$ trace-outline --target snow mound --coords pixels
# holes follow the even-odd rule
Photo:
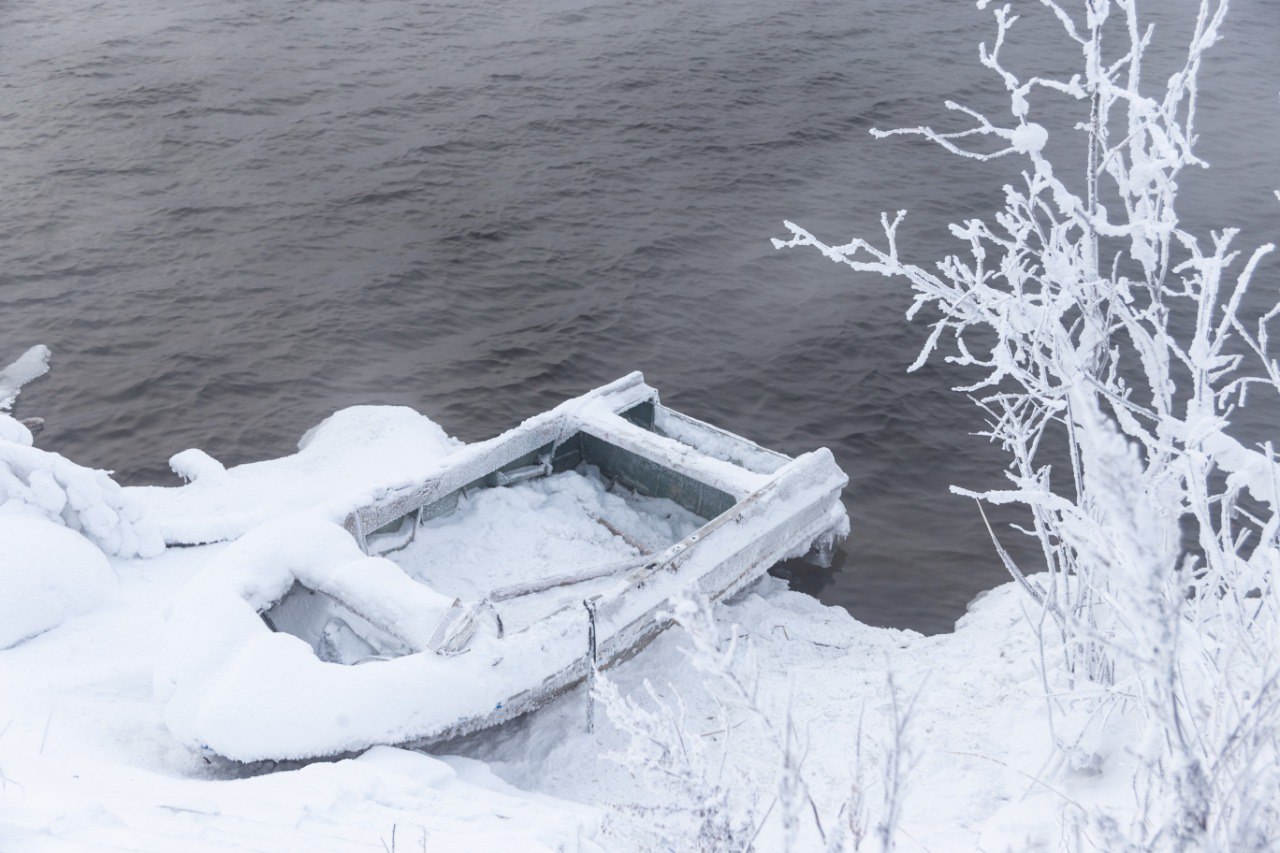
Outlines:
[[[89,611],[114,591],[116,578],[104,554],[81,535],[31,512],[11,512],[0,513],[0,649],[8,648],[21,641],[58,626],[71,617]]]
[[[33,445],[33,436],[30,430],[26,425],[4,412],[0,412],[0,441],[9,442],[28,447]]]
[[[245,767],[206,762],[174,742],[158,712],[151,684],[156,660],[165,640],[163,622],[186,583],[217,555],[237,546],[220,544],[195,548],[172,548],[152,560],[112,560],[120,582],[108,603],[45,634],[0,653],[0,851],[76,853],[110,850],[194,853],[236,850],[343,853],[400,851],[439,850],[597,851],[602,814],[593,808],[517,790],[474,761],[377,747],[356,758],[269,773],[267,766]],[[295,725],[306,728],[321,711],[300,702],[293,706]],[[366,694],[362,701],[377,705],[384,697]],[[9,580],[0,577],[0,598],[9,588]]]
[[[353,508],[372,499],[379,490],[415,481],[435,470],[442,459],[461,445],[430,419],[409,408],[396,406],[356,406],[337,412],[303,435],[296,455],[240,465],[228,469],[200,450],[185,450],[169,460],[174,471],[192,481],[181,487],[139,487],[127,489],[146,509],[169,544],[203,544],[237,538],[260,523],[305,509],[315,509],[336,521]]]

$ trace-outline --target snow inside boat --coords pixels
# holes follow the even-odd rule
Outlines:
[[[187,743],[236,760],[305,758],[342,753],[378,743],[428,745],[497,725],[536,709],[601,670],[637,653],[668,625],[662,616],[670,598],[693,586],[714,602],[745,588],[781,559],[805,555],[821,563],[849,527],[839,496],[847,480],[825,448],[792,459],[661,405],[657,392],[637,372],[539,415],[490,440],[453,450],[430,477],[384,490],[337,521],[311,516],[275,520],[252,530],[224,551],[175,606],[168,651],[155,680],[170,729]]]

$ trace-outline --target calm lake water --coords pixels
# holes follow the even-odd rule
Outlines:
[[[873,141],[867,129],[944,120],[944,98],[998,107],[998,81],[976,66],[976,43],[991,36],[990,16],[964,1],[587,0],[424,2],[393,0],[6,0],[0,13],[0,359],[40,341],[54,348],[55,370],[23,399],[23,411],[49,420],[40,443],[134,483],[172,481],[166,458],[194,445],[230,464],[291,452],[301,433],[337,408],[360,403],[410,404],[468,441],[486,437],[585,389],[639,368],[672,405],[789,453],[829,445],[849,473],[854,532],[838,573],[801,572],[794,582],[870,623],[947,631],[975,593],[1005,579],[972,503],[947,494],[950,483],[979,487],[997,482],[1001,456],[970,433],[982,424],[945,364],[905,374],[924,335],[902,317],[910,298],[903,283],[845,273],[813,252],[774,252],[769,243],[787,217],[831,238],[875,234],[880,210],[910,209],[901,244],[924,262],[952,248],[944,223],[991,211],[1013,163],[973,164],[910,141]],[[1186,176],[1184,218],[1207,227],[1241,226],[1250,245],[1278,238],[1280,173],[1280,3],[1239,0],[1206,71],[1200,129],[1213,172]],[[1032,3],[1009,55],[1064,70],[1074,58]],[[1162,28],[1183,21],[1189,2],[1160,2]],[[1049,125],[1072,120],[1063,101]],[[1274,293],[1278,264],[1260,274]]]

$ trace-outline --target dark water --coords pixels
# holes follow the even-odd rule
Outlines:
[[[300,433],[337,408],[361,402],[411,404],[466,439],[484,438],[565,398],[638,367],[674,406],[789,452],[830,445],[852,478],[847,499],[856,525],[841,574],[798,581],[868,622],[946,631],[974,593],[1004,579],[972,504],[947,494],[948,484],[991,485],[1000,455],[967,434],[981,424],[944,365],[905,375],[923,334],[902,319],[909,299],[902,283],[846,274],[813,253],[774,253],[768,242],[788,217],[830,237],[874,233],[881,209],[910,208],[902,239],[924,261],[951,247],[943,224],[992,209],[1011,165],[962,162],[918,143],[872,141],[866,129],[939,119],[945,97],[995,106],[996,82],[976,65],[976,42],[990,37],[989,16],[965,1],[551,0],[545,3],[251,0],[5,0],[0,18],[0,357],[41,341],[55,350],[55,371],[25,397],[25,411],[49,419],[42,443],[135,483],[166,480],[169,454],[198,445],[229,464],[290,452]],[[1184,181],[1196,222],[1243,226],[1252,242],[1276,238],[1280,206],[1269,192],[1280,184],[1280,3],[1240,0],[1206,75],[1201,148],[1216,169]],[[1063,69],[1071,60],[1041,16],[1029,15],[1015,41],[1027,56]],[[1277,264],[1262,271],[1274,291]]]

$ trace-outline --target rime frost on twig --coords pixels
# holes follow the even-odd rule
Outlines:
[[[891,701],[891,714],[892,728],[889,736],[882,745],[883,753],[883,800],[880,818],[875,828],[883,851],[893,851],[896,847],[896,837],[901,818],[901,810],[905,797],[906,781],[914,765],[915,755],[909,739],[909,730],[915,705],[924,684],[916,692],[905,705],[901,703],[891,670],[886,672],[887,684]]]
[[[644,685],[650,708],[622,695],[612,680],[600,674],[593,689],[593,696],[604,708],[611,723],[629,738],[626,750],[611,757],[637,774],[654,792],[663,792],[668,802],[680,804],[652,810],[656,822],[648,827],[656,842],[681,839],[695,850],[743,850],[749,846],[751,816],[734,810],[729,801],[729,789],[723,778],[724,767],[723,752],[718,758],[711,756],[703,738],[687,728],[684,701],[677,695],[673,701],[665,701],[646,679]]]
[[[1280,480],[1272,448],[1247,448],[1231,435],[1231,420],[1256,390],[1280,391],[1280,366],[1270,348],[1269,328],[1280,307],[1252,311],[1250,285],[1271,244],[1241,253],[1234,228],[1199,239],[1181,227],[1176,207],[1179,172],[1204,163],[1194,153],[1199,66],[1206,51],[1218,41],[1227,3],[1201,0],[1182,64],[1165,80],[1143,74],[1144,56],[1155,35],[1131,0],[1084,0],[1079,14],[1052,0],[1040,0],[1081,53],[1082,67],[1069,75],[1021,75],[1005,65],[1001,51],[1017,19],[1008,5],[995,8],[996,38],[978,54],[1010,96],[1004,120],[948,102],[973,123],[958,133],[920,127],[883,133],[919,135],[965,157],[1017,156],[1027,163],[1019,185],[1005,187],[1004,205],[991,220],[971,219],[950,227],[966,248],[929,269],[902,260],[895,234],[904,214],[882,218],[884,241],[828,245],[796,224],[777,246],[810,246],[856,271],[904,277],[916,293],[909,317],[934,312],[931,334],[911,370],[947,347],[946,361],[976,370],[980,378],[964,388],[988,416],[987,435],[1009,454],[1008,488],[965,494],[990,502],[1026,507],[1046,578],[1031,580],[992,536],[999,556],[1037,604],[1033,624],[1057,629],[1041,639],[1047,665],[1067,684],[1052,702],[1056,741],[1077,772],[1095,772],[1108,758],[1096,752],[1097,729],[1113,716],[1136,715],[1150,735],[1137,746],[1139,795],[1129,810],[1098,816],[1096,831],[1112,846],[1253,846],[1280,837],[1280,688],[1280,605],[1274,576],[1280,564]],[[1049,160],[1046,131],[1031,118],[1040,96],[1057,96],[1078,110],[1087,152],[1078,171]],[[1053,465],[1047,447],[1067,448],[1067,465]]]

